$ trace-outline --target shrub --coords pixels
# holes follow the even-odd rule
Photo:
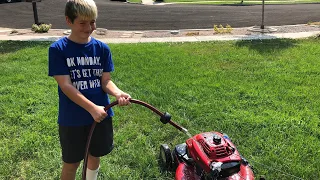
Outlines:
[[[214,32],[217,33],[221,33],[221,31],[216,24],[215,26],[214,24]]]
[[[44,33],[49,31],[52,25],[50,24],[44,24],[42,23],[38,25],[37,24],[33,24],[31,29],[37,33]]]
[[[220,33],[231,33],[233,29],[228,23],[224,28],[223,25],[220,24],[219,26],[215,25],[214,26],[214,32],[219,34]]]
[[[233,29],[228,23],[226,26],[226,33],[231,33]]]

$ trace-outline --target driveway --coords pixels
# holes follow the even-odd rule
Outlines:
[[[214,24],[228,24],[234,27],[247,27],[257,25],[261,25],[261,19],[262,5],[243,6],[221,5],[179,5],[175,4],[167,5],[147,5],[124,3],[115,1],[103,0],[96,0],[99,12],[98,22],[97,20],[98,27],[114,30],[164,30],[187,29],[212,28]],[[300,4],[296,5],[265,5],[265,21],[264,25],[268,26],[301,24],[305,24],[310,21],[320,21],[320,4]],[[30,28],[34,21],[32,3],[26,2],[18,2],[20,3],[0,4],[0,27],[17,28]],[[43,0],[37,3],[38,14],[40,22],[51,23],[53,29],[63,29],[67,28],[64,16],[64,7],[66,0]]]

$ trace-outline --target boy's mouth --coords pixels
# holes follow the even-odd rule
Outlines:
[[[83,32],[84,34],[88,34],[88,35],[92,33],[90,32]]]

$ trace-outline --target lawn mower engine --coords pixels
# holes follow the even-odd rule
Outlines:
[[[207,132],[198,134],[186,140],[186,143],[176,145],[172,153],[168,145],[162,144],[160,148],[160,162],[165,170],[171,170],[176,172],[175,177],[176,180],[248,180],[254,180],[254,175],[249,164],[239,153],[236,148],[227,135],[219,132]]]

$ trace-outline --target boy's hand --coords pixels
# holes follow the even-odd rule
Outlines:
[[[104,106],[95,106],[90,112],[90,113],[94,120],[95,121],[98,123],[99,123],[104,120],[107,116],[108,115],[104,109]]]
[[[129,94],[122,92],[120,94],[116,94],[115,96],[118,101],[118,105],[121,106],[129,105],[130,103],[131,96]]]

